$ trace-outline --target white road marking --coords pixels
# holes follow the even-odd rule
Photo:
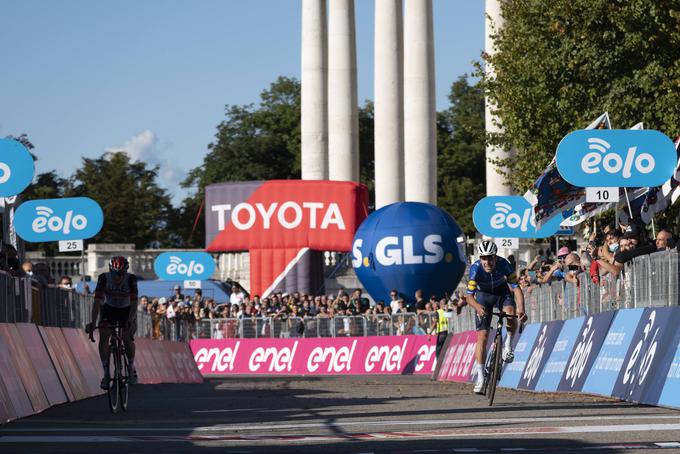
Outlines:
[[[193,433],[208,432],[250,431],[320,428],[333,428],[349,426],[394,426],[420,424],[452,424],[482,424],[486,425],[499,424],[511,424],[572,421],[597,421],[612,420],[616,421],[633,420],[662,420],[667,419],[676,420],[680,417],[680,413],[671,414],[587,416],[528,417],[498,418],[417,420],[348,421],[290,424],[250,425],[221,425],[198,427],[94,427],[76,427],[20,428],[4,427],[3,432],[107,432],[189,432]]]
[[[195,410],[191,412],[194,413],[226,413],[231,412],[248,411],[248,412],[252,411],[267,410],[272,410],[269,408],[244,408],[240,409],[229,409],[207,410]]]
[[[255,435],[227,436],[210,435],[202,436],[191,435],[179,436],[67,436],[49,435],[0,435],[0,443],[101,443],[146,442],[216,441],[233,442],[274,441],[284,440],[288,443],[315,441],[359,440],[366,440],[372,438],[373,434],[361,434],[327,435],[316,436],[312,435],[295,437],[271,435],[253,436]],[[470,428],[381,433],[382,439],[415,439],[473,437],[500,438],[516,435],[528,435],[602,433],[628,432],[675,431],[680,431],[680,424],[625,424],[617,425],[546,427],[506,428]]]

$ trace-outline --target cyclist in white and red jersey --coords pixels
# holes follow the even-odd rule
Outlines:
[[[101,382],[101,389],[108,389],[110,377],[109,366],[109,344],[112,330],[106,326],[113,325],[117,321],[123,328],[123,341],[130,368],[129,384],[137,384],[138,378],[134,363],[135,352],[134,335],[135,330],[138,299],[137,276],[128,272],[129,265],[128,260],[121,256],[114,256],[109,263],[109,272],[100,274],[94,294],[94,303],[92,313],[92,322],[86,328],[87,333],[93,330],[93,323],[97,321],[99,316],[100,335],[99,340],[99,349],[100,357],[104,371],[104,376]]]

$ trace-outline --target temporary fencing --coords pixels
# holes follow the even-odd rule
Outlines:
[[[546,392],[581,392],[613,397],[632,402],[680,408],[680,331],[676,329],[680,321],[680,308],[676,305],[671,307],[653,307],[610,310],[569,319],[532,323],[526,326],[522,333],[513,337],[515,356],[513,363],[504,364],[499,387]],[[438,381],[472,382],[477,333],[472,331],[449,334],[435,374]],[[495,333],[491,332],[489,338],[493,339]]]
[[[50,406],[102,394],[99,384],[102,374],[101,364],[97,347],[81,329],[48,327],[24,323],[12,324],[0,323],[0,423],[43,411]],[[203,379],[196,366],[189,346],[185,343],[141,339],[137,341],[137,358],[136,365],[141,383],[200,383]]]
[[[677,306],[679,302],[679,292],[678,281],[679,273],[678,264],[679,254],[674,251],[664,251],[637,257],[625,264],[623,271],[618,275],[606,274],[601,277],[599,284],[594,282],[588,272],[578,273],[578,284],[560,281],[529,288],[524,290],[525,304],[531,322],[544,322],[556,320],[564,320],[605,311],[624,308]]]
[[[190,345],[198,368],[204,376],[244,374],[287,375],[327,375],[406,374],[432,374],[435,364],[436,336],[405,335],[401,336],[318,338],[291,338],[225,339],[215,340],[203,339],[191,340]]]

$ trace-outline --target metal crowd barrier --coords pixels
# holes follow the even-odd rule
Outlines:
[[[307,317],[302,318],[298,317],[265,317],[239,318],[205,319],[198,321],[185,331],[195,336],[189,338],[210,338],[214,339],[231,338],[282,338],[311,337],[388,336],[396,335],[425,334],[432,331],[436,320],[436,313],[407,313],[393,315],[381,314],[374,314],[363,316]]]
[[[679,254],[674,251],[663,251],[635,258],[624,266],[623,271],[616,276],[609,274],[601,276],[599,284],[595,283],[587,272],[580,273],[578,277],[579,285],[562,281],[525,289],[525,306],[531,321],[540,322],[571,318],[604,311],[627,308],[672,306],[679,304],[678,270]]]

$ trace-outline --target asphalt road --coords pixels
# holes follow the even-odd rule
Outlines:
[[[578,395],[543,394],[498,390],[495,407],[488,407],[484,398],[472,394],[470,385],[432,382],[426,377],[404,376],[355,377],[342,376],[318,378],[281,378],[245,377],[209,380],[200,385],[140,385],[131,389],[131,407],[128,413],[111,415],[104,396],[52,408],[39,415],[12,422],[0,428],[0,453],[74,453],[161,454],[194,452],[245,453],[297,452],[356,453],[521,452],[641,452],[645,450],[663,452],[680,452],[680,411],[630,404],[608,399]]]

